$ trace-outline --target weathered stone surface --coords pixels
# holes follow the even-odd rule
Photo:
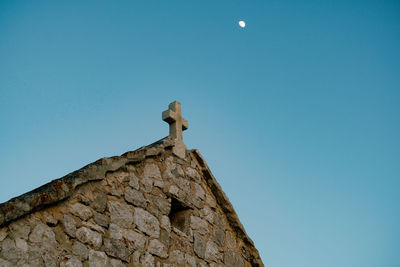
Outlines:
[[[130,243],[133,249],[140,251],[144,251],[144,250],[146,243],[146,239],[145,235],[129,229],[127,230],[123,230],[123,234],[124,238],[131,242],[132,243]]]
[[[125,264],[122,263],[121,260],[114,259],[110,259],[110,266],[113,267],[125,267]]]
[[[190,182],[184,178],[180,177],[173,179],[173,181],[181,190],[187,194],[190,194]]]
[[[238,254],[232,251],[226,251],[224,254],[224,262],[226,266],[239,267],[244,267],[244,262],[241,256]]]
[[[19,238],[28,239],[28,236],[31,230],[30,226],[21,222],[15,222],[9,226],[10,234],[11,237],[14,238]]]
[[[198,266],[201,267],[209,267],[209,266],[206,262],[202,261],[199,261]]]
[[[53,248],[57,246],[57,243],[55,238],[55,234],[50,227],[42,223],[38,223],[29,236],[29,241],[35,243],[40,243],[45,247],[49,248]]]
[[[162,152],[160,148],[153,147],[148,149],[147,149],[145,153],[145,156],[148,157],[154,157],[161,154],[161,152]]]
[[[13,263],[15,263],[20,259],[22,255],[22,251],[16,248],[15,241],[9,238],[7,238],[2,242],[1,247],[1,252],[4,258],[9,261]]]
[[[144,178],[140,180],[141,184],[142,191],[146,193],[150,193],[152,191],[153,185],[153,180],[147,177]]]
[[[53,227],[57,225],[58,221],[58,220],[54,218],[51,214],[45,213],[44,215],[45,221],[47,225]]]
[[[5,267],[13,267],[13,264],[10,262],[0,258],[0,266]]]
[[[159,222],[156,217],[141,208],[135,208],[135,224],[137,225],[138,229],[150,236],[156,238],[160,237],[160,231]]]
[[[204,208],[200,210],[200,216],[204,219],[205,219],[211,224],[213,224],[214,220],[214,212],[208,207],[210,206],[205,206]]]
[[[192,198],[191,196],[191,201],[193,204],[195,206],[200,209],[204,207],[205,192],[201,185],[197,184],[199,183],[192,182],[190,183],[191,191],[190,191]]]
[[[189,167],[187,168],[186,169],[186,173],[188,177],[197,183],[199,183],[201,180],[201,178],[199,174],[194,168]]]
[[[152,267],[156,266],[154,264],[154,258],[150,253],[146,253],[142,255],[140,259],[141,265],[141,266],[146,267]]]
[[[115,239],[121,239],[122,237],[122,230],[118,225],[111,223],[109,226],[109,232],[110,238]]]
[[[182,251],[178,250],[173,250],[175,251],[171,251],[169,258],[169,261],[177,266],[184,266],[185,262],[184,253]]]
[[[42,248],[36,244],[35,246],[30,246],[29,252],[26,254],[24,254],[24,258],[19,261],[18,264],[32,266],[45,266],[45,262],[42,257],[42,252],[43,254]]]
[[[16,238],[15,241],[16,248],[23,252],[24,253],[26,253],[27,252],[29,247],[28,246],[27,242],[24,239],[20,238]]]
[[[108,259],[107,255],[103,252],[91,250],[89,252],[89,262],[88,266],[91,267],[104,267],[108,266]]]
[[[214,220],[214,224],[219,228],[223,229],[225,226],[226,225],[224,215],[221,214],[217,212],[216,214],[215,212]]]
[[[99,190],[95,192],[94,200],[95,201],[91,202],[91,205],[97,212],[102,213],[105,211],[107,203],[106,193],[103,191]]]
[[[146,208],[148,201],[141,192],[135,189],[133,189],[130,187],[126,187],[125,190],[125,200],[130,203],[131,203],[136,206],[144,208]]]
[[[213,240],[218,246],[223,247],[225,243],[225,235],[224,231],[218,228],[214,228],[213,230],[213,234],[212,238]]]
[[[63,217],[63,223],[64,229],[67,234],[72,237],[75,237],[76,235],[76,224],[75,220],[68,215],[64,214]]]
[[[106,177],[106,181],[109,186],[111,186],[111,190],[108,192],[112,194],[110,195],[118,196],[118,197],[123,195],[123,185],[124,183],[129,181],[129,174],[123,170],[107,173]]]
[[[216,202],[212,195],[208,194],[206,194],[206,200],[205,200],[207,205],[211,208],[215,209],[217,204],[216,203]]]
[[[129,228],[132,225],[133,221],[133,213],[131,209],[127,204],[116,201],[109,201],[107,202],[109,213],[110,211],[111,222],[125,228]]]
[[[0,242],[4,240],[7,236],[8,235],[6,226],[5,228],[0,228]]]
[[[233,250],[236,246],[236,238],[234,233],[230,231],[226,231],[226,242],[227,248]]]
[[[61,262],[60,267],[82,267],[82,263],[79,259],[75,257],[71,257],[70,259],[65,262]]]
[[[78,217],[79,217],[83,220],[87,220],[93,216],[92,212],[89,207],[86,206],[80,203],[76,203],[71,205],[70,204],[70,209],[71,213]]]
[[[115,239],[105,239],[104,244],[105,248],[105,252],[110,256],[118,258],[127,262],[129,261],[129,256],[130,254],[124,243],[119,240]]]
[[[171,185],[169,189],[169,193],[173,195],[178,197],[180,195],[179,192],[180,191],[178,187],[174,185]]]
[[[80,257],[81,259],[86,260],[88,257],[88,250],[86,246],[80,242],[75,240],[73,244],[72,249],[73,254]]]
[[[94,221],[99,225],[104,227],[107,228],[109,224],[109,220],[107,216],[103,214],[100,213],[96,213],[93,217]]]
[[[130,177],[129,186],[130,186],[134,189],[139,190],[139,180],[132,172],[129,177]]]
[[[162,180],[154,180],[153,185],[156,187],[163,189],[165,185],[164,181]]]
[[[173,156],[168,156],[165,160],[165,164],[164,164],[166,169],[167,170],[165,171],[172,172],[172,170],[176,168],[176,164],[177,165]]]
[[[174,167],[176,168],[172,170],[172,174],[173,174],[175,178],[182,178],[186,175],[185,174],[181,166],[179,164]]]
[[[205,258],[209,260],[217,261],[222,259],[222,254],[219,252],[217,244],[211,241],[207,241],[205,253]]]
[[[161,230],[160,232],[160,236],[159,240],[166,246],[167,250],[168,250],[171,244],[171,236],[170,232],[169,232],[165,230]]]
[[[206,242],[206,240],[200,234],[196,233],[194,235],[194,251],[197,256],[203,259],[205,258]]]
[[[197,183],[193,183],[194,185],[194,197],[197,198],[201,199],[202,201],[205,197],[205,192],[201,185]]]
[[[42,256],[44,263],[44,265],[47,267],[47,266],[51,267],[55,267],[57,266],[57,262],[59,251],[58,251],[55,249],[51,250],[47,250],[44,254],[43,252]]]
[[[154,239],[150,241],[149,244],[148,252],[152,254],[160,257],[161,258],[167,258],[168,256],[168,254],[166,248],[163,243],[162,243],[156,239]]]
[[[185,256],[185,266],[192,267],[196,267],[196,262],[195,258],[191,255],[186,253]]]
[[[86,227],[91,229],[92,230],[96,231],[102,234],[106,233],[105,232],[104,229],[100,226],[91,222],[84,222],[86,221],[82,222],[82,225]]]
[[[161,227],[168,231],[168,233],[171,229],[171,225],[169,217],[165,215],[163,215],[161,219]]]
[[[144,170],[144,175],[143,173],[144,178],[148,178],[161,179],[161,174],[159,168],[154,164],[146,164]]]
[[[169,213],[171,209],[171,203],[170,199],[168,199],[158,196],[152,196],[151,201],[158,209],[159,210],[160,210],[162,214],[169,214]]]
[[[207,234],[209,231],[208,227],[208,223],[204,220],[199,217],[195,216],[191,216],[191,228],[196,232],[198,232],[202,234]]]
[[[85,227],[82,227],[78,229],[76,233],[76,238],[80,241],[84,243],[88,244],[92,246],[96,249],[98,249],[101,247],[102,243],[102,238],[101,234],[100,234]]]
[[[131,257],[132,261],[133,262],[131,262],[134,267],[139,266],[140,266],[140,259],[141,253],[140,251],[137,251],[133,252],[133,253]]]

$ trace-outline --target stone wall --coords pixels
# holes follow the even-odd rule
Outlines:
[[[68,198],[39,208],[32,207],[30,212],[17,219],[5,223],[0,229],[0,266],[166,266],[263,266],[258,253],[245,233],[232,208],[224,202],[229,202],[212,177],[206,177],[208,169],[198,153],[189,153],[185,159],[178,158],[166,149],[152,151],[151,147],[141,154],[147,155],[138,160],[128,160],[136,157],[137,153],[123,155],[124,161],[114,169],[106,170],[103,178],[93,178],[75,188]],[[122,162],[117,156],[115,162]]]

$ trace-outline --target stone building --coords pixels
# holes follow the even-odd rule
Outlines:
[[[163,114],[163,119],[170,124],[170,135],[162,140],[119,156],[101,159],[61,178],[52,181],[30,192],[0,204],[0,266],[158,266],[163,267],[184,266],[264,266],[252,241],[246,233],[227,197],[214,177],[198,150],[187,150],[182,140],[182,131],[188,128],[187,121],[181,117],[180,104],[174,101]]]

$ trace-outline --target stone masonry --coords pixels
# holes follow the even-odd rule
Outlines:
[[[201,155],[197,150],[186,151],[184,157],[173,154],[174,140],[168,137],[153,144],[125,154],[118,157],[104,158],[64,177],[53,181],[35,190],[0,204],[0,266],[87,266],[91,267],[112,266],[156,266],[162,267],[185,266],[263,266],[257,250],[245,231],[228,199],[215,179]]]

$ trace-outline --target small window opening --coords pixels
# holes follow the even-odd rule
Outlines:
[[[171,210],[169,215],[170,221],[172,226],[176,228],[182,232],[188,235],[189,234],[190,226],[190,219],[191,209],[184,204],[178,200],[174,198],[172,198],[171,203]]]

